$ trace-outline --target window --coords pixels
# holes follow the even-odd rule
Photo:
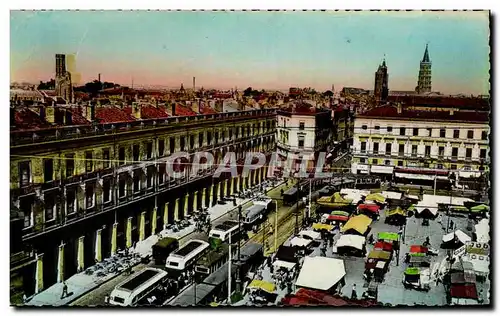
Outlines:
[[[416,145],[412,145],[412,156],[415,156],[413,157],[417,156],[417,154],[418,146]]]
[[[468,171],[472,170],[470,165],[466,165],[463,167],[464,171]]]
[[[147,172],[146,182],[146,186],[147,188],[151,188],[153,183],[153,172],[149,170]]]
[[[398,161],[398,166],[401,167],[403,166],[403,161]]]
[[[140,176],[138,172],[135,172],[133,178],[133,192],[136,193],[140,191]]]
[[[195,146],[194,141],[194,135],[190,135],[189,140],[190,145],[189,143],[189,149],[192,150],[190,149],[194,149],[194,144]]]
[[[400,155],[403,155],[405,150],[405,145],[403,144],[399,144],[399,148],[398,151]]]
[[[430,157],[431,153],[431,146],[425,146],[425,155],[426,157]]]
[[[401,127],[400,130],[400,135],[404,136],[406,133],[406,129],[403,127]]]
[[[361,151],[363,154],[366,150],[366,142],[361,142]]]
[[[73,189],[71,189],[66,191],[66,213],[69,214],[76,212],[76,191]]]
[[[391,126],[387,126],[387,132],[392,132],[393,131],[393,127]]]
[[[85,154],[86,172],[92,172],[93,170],[93,157],[92,159],[93,153],[90,151],[86,152]]]
[[[373,159],[372,162],[373,165],[377,165],[378,163],[378,159]]]
[[[299,122],[299,130],[304,130],[305,128],[305,122]]]
[[[202,147],[203,145],[203,133],[199,133],[198,135],[198,139],[199,147]]]
[[[362,130],[367,130],[367,125],[362,125]]]
[[[103,202],[106,203],[111,201],[111,180],[108,178],[103,181]]]
[[[186,137],[182,136],[180,138],[180,147],[181,151],[184,151],[185,150],[186,142],[185,138]]]
[[[385,160],[385,164],[386,166],[390,166],[391,165],[391,161],[389,160]]]
[[[443,169],[443,165],[441,164],[437,164],[437,169]]]
[[[487,140],[488,136],[488,132],[486,131],[482,131],[481,134],[481,140]]]
[[[33,205],[32,200],[31,198],[22,198],[24,199],[20,199],[20,211],[22,211],[24,215],[24,228],[28,228],[32,226],[33,224],[33,211],[32,209]]]
[[[151,159],[153,156],[153,143],[151,142],[147,142],[146,145],[146,157],[147,159]]]
[[[212,144],[212,134],[209,130],[207,133],[207,141],[208,145]]]
[[[103,154],[102,152],[103,158],[103,168],[105,169],[110,167],[110,150],[108,149],[103,149]]]
[[[379,143],[373,143],[373,152],[374,154],[378,154],[379,148]]]
[[[455,164],[451,164],[451,170],[457,170],[457,165]]]
[[[379,125],[375,125],[375,130],[380,130],[380,126]]]
[[[44,182],[49,182],[53,180],[53,160],[51,159],[44,159]]]
[[[392,148],[392,144],[390,143],[386,143],[386,154],[391,154]]]
[[[432,137],[432,128],[427,128],[428,136],[428,137]]]
[[[467,138],[469,139],[473,139],[474,135],[474,131],[472,130],[468,130],[467,133]]]
[[[453,138],[457,139],[457,137],[458,139],[460,135],[460,131],[457,129],[456,128],[453,132]]]
[[[360,158],[360,163],[366,163],[366,158]]]
[[[74,175],[74,169],[75,171],[74,164],[74,154],[68,154],[65,156],[66,168],[66,177],[70,177]]]
[[[55,196],[52,194],[47,194],[44,196],[45,214],[45,221],[50,221],[54,219],[55,211]]]
[[[165,140],[163,139],[159,139],[158,142],[158,156],[160,157],[164,156],[165,144]]]
[[[452,158],[457,158],[458,154],[458,148],[452,148]]]
[[[214,136],[215,139],[214,141],[216,145],[217,144],[219,143],[219,133],[217,130],[215,133],[215,138]]]
[[[430,166],[430,164],[428,163],[424,163],[424,168],[429,168]]]
[[[134,163],[138,163],[140,159],[140,146],[138,145],[133,145],[133,159]]]
[[[446,136],[446,130],[444,129],[440,129],[440,136],[441,138],[445,138]]]
[[[441,145],[438,149],[438,156],[442,158],[444,155],[444,147],[442,146]]]
[[[298,142],[298,146],[299,148],[303,148],[304,146],[304,136],[299,136]]]
[[[92,184],[88,184],[86,187],[86,208],[89,209],[93,207],[94,207],[94,200],[95,202],[94,195],[94,185]]]
[[[466,158],[469,158],[469,160],[472,156],[472,148],[466,148]]]
[[[170,153],[171,154],[175,152],[175,137],[170,137],[169,141]]]
[[[159,176],[158,180],[159,184],[163,184],[165,182],[166,166],[165,164],[161,164],[159,165],[158,178]]]
[[[233,138],[233,128],[230,128],[229,131],[229,139],[232,140]]]
[[[417,128],[413,128],[413,136],[418,136],[419,129]]]
[[[126,176],[121,176],[119,180],[119,197],[121,198],[126,196]]]
[[[486,149],[480,149],[480,158],[481,158],[485,159],[486,157],[486,151],[487,153]]]
[[[124,165],[126,163],[125,158],[125,149],[124,147],[120,147],[119,150],[119,161],[120,165]]]

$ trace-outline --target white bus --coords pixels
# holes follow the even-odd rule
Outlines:
[[[248,225],[252,225],[260,219],[263,219],[265,211],[265,206],[261,205],[252,205],[252,206],[248,208],[245,212],[244,219],[244,223]]]
[[[201,240],[191,240],[185,245],[169,255],[166,261],[166,268],[171,270],[182,271],[194,265],[195,262],[206,253],[209,249],[209,243]]]
[[[243,229],[242,224],[241,227],[237,221],[226,221],[221,224],[217,225],[212,229],[211,229],[209,233],[209,237],[216,238],[220,239],[223,242],[227,242],[229,239],[230,234],[232,238],[232,242],[236,242],[238,237]]]
[[[117,306],[137,306],[139,302],[146,298],[151,293],[164,283],[167,279],[167,274],[164,270],[153,268],[146,268],[137,274],[128,278],[116,286],[110,294],[109,304]]]

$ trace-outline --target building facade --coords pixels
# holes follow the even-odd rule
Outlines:
[[[356,117],[353,144],[353,157],[351,172],[357,174],[377,174],[388,179],[431,185],[438,174],[445,182],[453,172],[457,179],[462,178],[466,179],[478,177],[489,169],[489,120],[488,113],[482,112],[426,111],[409,110],[399,106],[387,105],[370,110]]]
[[[71,78],[71,74],[66,69],[66,56],[63,54],[56,54],[56,70],[55,87],[56,95],[64,99],[67,103],[71,103],[73,100],[73,90]]]
[[[420,66],[416,91],[419,94],[426,93],[430,93],[432,89],[432,77],[431,68],[432,64],[429,57],[428,48],[428,44],[426,46],[423,58],[420,63]]]
[[[380,102],[388,100],[387,99],[389,91],[388,86],[388,70],[386,64],[385,59],[384,59],[381,65],[379,65],[378,69],[375,74],[375,80],[374,95],[376,102],[380,103]]]
[[[331,117],[331,110],[312,107],[306,103],[298,102],[277,111],[277,152],[283,159],[287,157],[291,154],[297,156],[297,159],[304,159],[308,160],[308,167],[312,167],[316,158],[316,153],[328,150],[331,143],[332,128]],[[294,168],[298,168],[300,163],[296,162]]]
[[[217,178],[212,176],[216,168],[196,172],[189,164],[182,167],[174,164],[174,170],[184,172],[181,179],[170,178],[167,173],[167,159],[175,152],[188,151],[191,159],[197,151],[210,151],[219,163],[227,152],[235,152],[239,164],[243,164],[244,153],[250,151],[266,153],[274,151],[276,113],[274,109],[187,116],[172,116],[160,118],[134,119],[134,110],[129,114],[110,120],[118,112],[111,108],[94,108],[90,106],[81,113],[77,124],[77,116],[72,117],[74,126],[51,126],[35,130],[11,129],[11,227],[18,228],[12,232],[11,274],[12,284],[19,284],[18,288],[11,289],[11,296],[29,296],[67,278],[117,252],[162,230],[164,226],[182,218],[196,209],[213,205],[220,199],[262,181],[266,177],[267,166],[256,170],[244,179],[240,176],[230,179],[227,173]],[[91,124],[98,115],[101,121]]]

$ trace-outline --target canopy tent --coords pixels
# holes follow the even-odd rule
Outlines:
[[[298,261],[296,255],[296,250],[294,247],[288,246],[283,246],[283,245],[278,248],[278,250],[276,254],[276,259],[289,262],[297,263]]]
[[[427,254],[426,253],[428,252],[428,248],[420,245],[413,245],[411,246],[410,247],[410,254],[419,253]]]
[[[454,232],[450,232],[452,233],[449,233],[445,235],[443,235],[442,240],[443,243],[446,243],[451,242],[454,238],[455,237],[455,233]]]
[[[350,205],[353,201],[352,199],[345,199],[339,192],[335,192],[332,196],[321,197],[321,198],[317,200],[317,204],[322,206],[335,207],[341,207]]]
[[[366,240],[365,237],[357,235],[341,235],[339,239],[337,241],[335,245],[337,248],[342,247],[350,247],[362,250]]]
[[[464,265],[467,263],[472,266],[473,271],[478,275],[482,276],[486,276],[489,274],[490,270],[490,261],[488,256],[484,256],[475,254],[467,254],[466,256],[462,257],[462,260]]]
[[[298,237],[294,237],[290,242],[290,245],[294,247],[308,247],[312,242],[311,240]]]
[[[303,230],[299,232],[298,236],[305,239],[309,239],[316,240],[321,239],[321,234],[312,230]]]
[[[397,233],[387,232],[379,232],[378,235],[378,240],[389,241],[396,241],[399,239],[399,235]]]
[[[372,219],[365,215],[360,215],[352,217],[347,221],[347,223],[342,227],[341,231],[342,233],[346,232],[350,230],[354,230],[360,234],[363,235],[367,232],[369,226],[372,222]]]
[[[315,230],[326,230],[328,231],[333,230],[334,227],[331,225],[320,223],[313,223],[312,228]]]
[[[417,205],[413,204],[409,206],[407,210],[410,211],[415,211],[416,210],[416,206]]]
[[[365,198],[366,201],[374,201],[378,203],[385,203],[386,198],[382,195],[378,193],[374,193],[367,195]]]
[[[485,205],[486,204],[482,204],[470,208],[470,211],[474,213],[485,212],[489,211],[490,210],[489,206]]]
[[[296,286],[313,289],[324,290],[328,290],[335,286],[346,274],[345,268],[343,260],[325,257],[305,257],[303,265],[296,282]]]
[[[406,195],[406,197],[407,199],[419,201],[420,200],[418,196],[416,195]]]
[[[399,207],[398,207],[395,209],[386,211],[386,216],[389,217],[398,215],[401,216],[406,216],[406,212],[402,209]]]
[[[455,272],[451,274],[451,284],[455,284],[476,283],[476,276],[475,274],[470,272],[471,271],[466,271],[462,272]]]
[[[330,215],[343,216],[349,217],[351,215],[348,212],[337,210],[333,211],[330,214]]]
[[[451,297],[456,298],[478,299],[477,292],[476,285],[474,284],[452,284],[450,289],[450,293]]]
[[[281,260],[276,260],[273,264],[273,265],[276,269],[281,268],[283,268],[287,270],[292,270],[296,265],[297,264],[293,262],[289,262]]]
[[[350,219],[349,218],[348,216],[335,215],[332,215],[324,214],[324,221],[331,221],[346,222]]]
[[[436,205],[432,205],[420,206],[417,204],[414,209],[419,217],[436,217],[438,212],[438,206]]]
[[[379,242],[376,242],[373,249],[376,250],[381,250],[385,251],[392,252],[393,248],[393,247],[392,243],[390,243],[382,241],[377,241]]]
[[[471,241],[472,240],[471,237],[470,237],[462,231],[461,230],[457,230],[456,232],[455,230],[455,234],[460,242],[463,244],[467,244],[466,243]]]
[[[386,251],[378,250],[373,250],[369,253],[368,258],[370,259],[389,260],[391,256],[391,253]]]
[[[388,191],[384,191],[380,193],[380,194],[387,199],[396,200],[398,200],[402,198],[402,193],[398,192]]]
[[[254,280],[248,285],[248,289],[257,289],[262,290],[269,293],[274,293],[276,292],[276,288],[275,284],[266,281],[260,280]]]
[[[380,207],[378,205],[374,204],[361,204],[358,206],[358,210],[364,210],[368,211],[372,213],[378,214],[380,209]]]

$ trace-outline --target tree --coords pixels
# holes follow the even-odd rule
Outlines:
[[[251,96],[253,91],[251,87],[247,87],[249,88],[245,89],[243,95],[249,97],[247,96]]]
[[[332,97],[334,95],[332,91],[330,90],[328,90],[324,92],[323,95],[323,96],[328,97]]]

